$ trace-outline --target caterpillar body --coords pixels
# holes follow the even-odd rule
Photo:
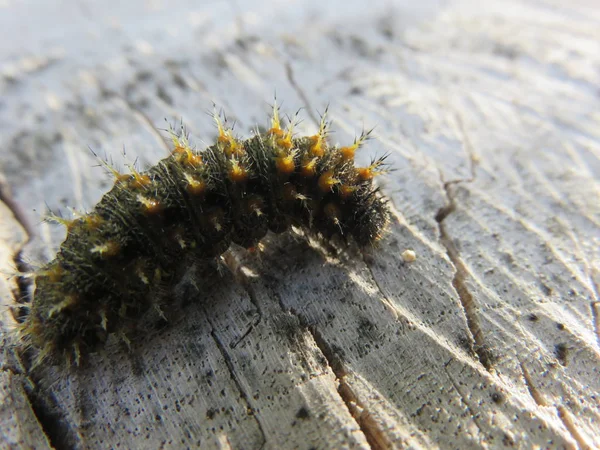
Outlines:
[[[338,147],[327,143],[328,125],[323,114],[318,134],[313,136],[295,137],[293,120],[283,128],[278,108],[275,104],[269,130],[245,140],[238,139],[216,114],[218,137],[216,143],[201,151],[192,148],[185,133],[171,130],[173,149],[170,155],[146,171],[121,174],[109,166],[115,177],[114,186],[88,214],[71,221],[60,219],[67,227],[67,236],[54,259],[35,273],[35,291],[29,310],[19,328],[21,343],[36,350],[35,366],[42,362],[79,364],[82,357],[104,345],[109,335],[117,333],[124,341],[141,317],[153,310],[160,312],[161,305],[154,300],[156,291],[177,282],[177,268],[190,257],[205,259],[218,257],[233,244],[246,248],[255,247],[268,231],[281,234],[293,225],[308,233],[328,239],[338,235],[363,247],[371,245],[382,236],[390,217],[386,203],[372,179],[384,170],[384,156],[367,167],[357,168],[354,164],[354,153],[369,136],[364,132],[350,146]]]

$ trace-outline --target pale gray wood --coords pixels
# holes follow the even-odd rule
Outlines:
[[[30,10],[21,5],[10,5],[0,24],[7,34],[25,30],[19,47],[1,47],[0,153],[2,170],[37,234],[26,254],[33,263],[50,259],[65,234],[39,222],[47,201],[51,208],[90,208],[111,184],[86,147],[115,160],[152,164],[168,152],[163,118],[187,124],[198,147],[215,138],[210,116],[213,102],[235,120],[237,133],[248,136],[257,124],[265,126],[274,91],[290,114],[305,106],[298,132],[314,132],[318,115],[328,103],[333,124],[332,142],[347,143],[364,127],[376,126],[375,137],[358,155],[362,163],[386,151],[395,170],[379,180],[395,217],[380,247],[361,254],[336,255],[295,235],[268,238],[260,256],[237,253],[238,270],[207,282],[193,271],[172,296],[187,303],[181,318],[134,346],[133,355],[114,345],[78,373],[67,376],[49,368],[33,380],[55,400],[54,423],[43,424],[57,446],[84,448],[126,447],[283,448],[491,448],[512,447],[592,448],[600,446],[599,358],[600,174],[600,10],[591,2],[505,2],[394,3],[282,4],[117,4],[108,7],[79,2],[59,14],[41,4]],[[14,251],[24,238],[4,238]],[[412,249],[417,258],[409,263],[402,254]],[[39,26],[49,21],[62,31]],[[65,435],[49,430],[58,423]]]
[[[2,442],[0,442],[0,447],[4,449],[49,449],[50,447],[43,430],[36,418],[29,403],[29,401],[24,391],[24,387],[25,378],[21,376],[17,376],[9,371],[0,371],[0,422],[2,425]]]
[[[20,368],[14,366],[7,358],[9,352],[6,344],[13,322],[9,307],[15,304],[9,301],[13,296],[12,292],[16,290],[15,279],[11,278],[7,279],[7,275],[15,271],[12,255],[19,250],[26,240],[26,233],[4,202],[0,201],[0,272],[2,276],[0,280],[0,297],[2,301],[0,308],[0,341],[2,349],[0,356],[0,449],[49,449],[50,447],[43,430],[32,409],[29,398],[25,390],[27,386],[31,391],[31,381],[21,373]],[[0,191],[4,194],[10,194],[0,178]]]

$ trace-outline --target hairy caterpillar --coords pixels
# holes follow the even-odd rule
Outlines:
[[[363,247],[371,245],[381,237],[386,227],[389,215],[386,203],[373,183],[373,178],[384,170],[384,156],[366,167],[355,168],[354,154],[369,135],[363,132],[349,147],[334,147],[327,143],[328,124],[323,114],[318,132],[315,136],[294,137],[294,121],[283,127],[275,104],[269,130],[243,141],[235,137],[232,130],[215,114],[219,134],[216,143],[202,151],[192,149],[185,133],[170,130],[174,147],[170,155],[145,171],[122,174],[109,166],[115,177],[114,186],[87,215],[71,221],[57,219],[67,227],[67,235],[55,259],[35,273],[35,294],[28,313],[19,330],[23,345],[37,349],[34,366],[44,361],[79,363],[82,356],[101,347],[111,333],[117,333],[126,342],[128,331],[149,311],[161,311],[154,293],[178,281],[176,268],[190,257],[205,259],[219,256],[233,244],[252,249],[270,231],[280,234],[293,225],[325,239],[338,235]]]

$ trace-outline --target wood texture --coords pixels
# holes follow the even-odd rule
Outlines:
[[[389,151],[394,170],[379,181],[393,208],[394,220],[381,247],[365,254],[335,255],[296,236],[269,236],[261,256],[238,254],[239,270],[206,279],[193,269],[171,297],[184,308],[181,318],[136,344],[131,354],[114,344],[78,372],[67,376],[50,367],[29,378],[23,376],[9,345],[4,345],[0,380],[4,402],[0,411],[3,447],[112,448],[503,448],[596,448],[600,446],[600,354],[598,285],[600,281],[600,8],[580,0],[567,6],[549,0],[533,2],[431,2],[365,3],[233,4],[110,2],[111,6],[71,1],[61,13],[44,5],[8,4],[0,22],[5,34],[22,38],[0,49],[0,168],[12,190],[0,215],[2,271],[15,270],[15,256],[28,238],[16,221],[30,223],[34,234],[21,259],[34,265],[52,258],[65,232],[40,221],[45,209],[90,208],[111,184],[86,147],[119,163],[152,164],[167,153],[163,119],[185,122],[199,147],[214,139],[216,132],[208,114],[214,103],[236,121],[237,134],[249,135],[257,124],[265,124],[275,90],[290,114],[305,106],[300,132],[315,132],[318,116],[328,103],[334,125],[333,142],[347,143],[364,127],[376,126],[376,136],[358,157],[364,164],[374,155]],[[0,285],[3,304],[10,304],[17,289],[13,278]],[[4,340],[12,317],[2,310]],[[417,260],[408,263],[401,254],[413,249]]]

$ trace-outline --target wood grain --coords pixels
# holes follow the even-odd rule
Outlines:
[[[362,253],[337,254],[297,235],[269,236],[260,256],[236,252],[237,271],[203,278],[201,270],[191,270],[171,295],[182,310],[181,317],[135,344],[133,353],[112,345],[79,372],[67,375],[51,367],[27,377],[20,372],[10,345],[5,345],[0,383],[5,401],[0,409],[3,447],[110,448],[517,448],[596,448],[600,446],[599,358],[600,206],[600,8],[580,0],[567,6],[549,1],[497,2],[397,3],[298,4],[258,3],[253,5],[131,2],[111,8],[77,1],[62,16],[40,4],[35,10],[11,3],[0,25],[11,34],[19,16],[25,25],[19,47],[0,48],[0,168],[12,190],[11,197],[34,232],[20,260],[34,264],[51,259],[65,233],[40,221],[45,209],[90,208],[111,184],[87,147],[117,163],[152,164],[167,153],[163,120],[186,123],[199,148],[212,141],[216,133],[208,114],[214,103],[232,118],[240,135],[249,135],[257,124],[264,124],[275,92],[290,115],[303,106],[301,132],[315,132],[318,116],[328,104],[334,124],[333,143],[348,143],[362,128],[376,126],[375,137],[358,157],[362,163],[386,151],[394,170],[379,181],[395,215],[388,234],[378,248]],[[3,271],[14,269],[15,256],[28,237],[20,228],[12,212],[3,207],[0,221]],[[2,283],[2,304],[10,303],[17,286]],[[11,328],[8,312],[2,315],[2,333]],[[410,263],[401,256],[409,248],[417,257]],[[53,27],[39,26],[52,18]]]

